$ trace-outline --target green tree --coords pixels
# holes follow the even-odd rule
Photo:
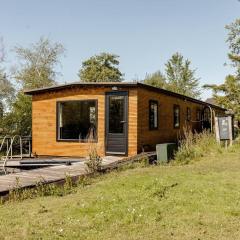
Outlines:
[[[53,43],[49,41],[49,39],[44,38],[40,38],[40,40],[36,43],[27,48],[19,46],[15,48],[16,55],[20,62],[18,68],[14,72],[14,76],[17,82],[20,83],[20,89],[18,93],[14,102],[12,103],[11,110],[4,119],[4,128],[6,133],[13,132],[14,134],[27,135],[31,134],[31,97],[24,95],[24,90],[29,89],[45,87],[51,86],[56,84],[55,79],[58,73],[55,69],[59,62],[60,56],[64,53],[64,49],[62,45],[58,43]]]
[[[13,134],[11,135],[17,134],[22,136],[26,136],[31,134],[31,123],[32,119],[31,112],[31,97],[24,95],[21,90],[17,95],[16,100],[13,102],[12,107],[10,112],[4,116],[2,123],[2,127],[4,135],[9,134]]]
[[[166,79],[164,75],[159,71],[157,71],[152,74],[146,74],[146,76],[143,82],[146,84],[156,87],[163,88],[167,87],[166,86]]]
[[[9,106],[13,100],[14,96],[15,90],[11,82],[7,79],[6,75],[2,69],[0,69],[0,96],[1,114],[3,117],[4,112]]]
[[[21,85],[23,90],[29,89],[45,87],[49,86],[56,85],[55,79],[57,74],[55,68],[59,63],[59,58],[64,52],[64,48],[62,44],[58,43],[51,43],[49,39],[45,38],[41,38],[38,42],[26,48],[21,46],[15,47],[15,51],[18,59],[20,60],[19,68],[14,72],[15,78]]]
[[[217,105],[224,107],[228,109],[234,110],[236,119],[240,120],[240,79],[237,77],[232,75],[228,75],[225,79],[224,83],[219,85],[213,84],[215,85],[204,85],[204,87],[212,90],[213,92],[213,97]]]
[[[7,78],[3,65],[5,61],[5,50],[3,42],[3,38],[0,38],[0,118],[2,119],[4,115],[4,111],[6,110],[13,99],[14,95],[14,88],[12,84]]]
[[[165,65],[166,77],[167,80],[166,89],[177,93],[196,98],[199,98],[201,93],[199,89],[199,79],[195,77],[195,68],[193,71],[190,67],[191,63],[188,59],[184,60],[183,56],[178,53],[176,53],[172,55],[172,56]]]
[[[236,68],[236,74],[239,79],[240,77],[240,19],[236,19],[234,22],[226,26],[227,31],[228,29],[228,34],[227,43],[229,44],[229,48],[230,52],[229,52],[228,56],[232,63],[232,66]]]
[[[228,33],[227,43],[229,44],[229,48],[230,52],[229,52],[228,56],[231,62],[231,65],[236,69],[235,74],[229,75],[226,77],[224,83],[219,85],[214,84],[212,85],[204,85],[204,87],[212,90],[214,99],[218,105],[234,111],[236,119],[240,121],[240,19],[237,19],[232,23],[226,26]]]
[[[78,76],[79,76],[81,82],[119,82],[123,80],[123,78],[122,80],[123,75],[118,68],[119,62],[118,60],[119,56],[113,54],[105,53],[101,53],[100,55],[96,55],[90,58],[82,63],[82,67],[79,72]]]

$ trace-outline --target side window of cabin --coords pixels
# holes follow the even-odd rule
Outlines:
[[[58,120],[57,129],[57,140],[64,141],[79,141],[83,142],[87,141],[91,138],[93,140],[97,141],[97,100],[80,100],[78,101],[65,101],[57,102],[57,122]]]
[[[199,121],[201,120],[201,112],[198,108],[196,114],[196,120]]]
[[[149,103],[149,129],[152,130],[158,129],[158,102],[153,100],[150,100]]]
[[[179,128],[180,126],[180,106],[178,105],[174,105],[173,110],[173,118],[174,128]]]
[[[188,107],[187,106],[187,110],[186,117],[187,121],[191,121],[191,109]]]

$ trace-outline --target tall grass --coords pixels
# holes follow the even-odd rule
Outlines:
[[[89,148],[88,155],[89,155],[86,161],[85,162],[86,167],[87,165],[87,169],[86,170],[90,173],[95,173],[101,170],[102,163],[102,159],[100,155],[98,154],[97,145],[95,141],[93,131],[91,130],[88,137]]]
[[[206,130],[200,133],[194,133],[190,130],[186,128],[185,127],[182,139],[179,142],[179,148],[177,152],[175,154],[175,159],[177,163],[181,163],[184,164],[188,163],[193,160],[196,160],[202,157],[207,156],[218,153],[221,153],[223,150],[219,144],[216,141],[214,134]]]
[[[77,180],[73,181],[71,177],[67,175],[66,176],[64,182],[64,184],[46,184],[43,182],[37,182],[35,187],[31,188],[22,188],[20,184],[19,185],[19,180],[20,179],[16,178],[16,182],[14,188],[9,192],[8,196],[4,197],[5,198],[0,198],[0,205],[6,202],[7,201],[11,202],[15,202],[22,201],[26,199],[33,199],[39,197],[55,196],[60,197],[65,196],[69,194],[75,193],[78,189],[76,188],[85,187],[91,184],[91,178],[86,176],[80,176]]]

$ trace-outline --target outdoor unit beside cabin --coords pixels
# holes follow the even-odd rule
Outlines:
[[[177,149],[177,144],[175,143],[164,143],[162,144],[158,144],[156,145],[157,161],[161,163],[166,163],[173,158],[174,154]]]

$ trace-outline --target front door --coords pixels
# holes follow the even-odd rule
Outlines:
[[[128,134],[128,93],[126,92],[110,92],[106,93],[106,126],[106,154],[127,155],[128,143],[127,145],[128,139],[127,140]]]

